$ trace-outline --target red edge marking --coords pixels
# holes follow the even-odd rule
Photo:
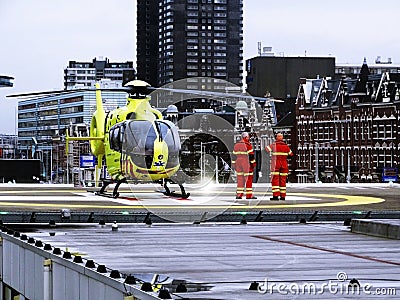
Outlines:
[[[119,197],[119,198],[130,201],[138,201],[139,199],[135,197]]]
[[[349,252],[343,251],[324,248],[316,246],[299,243],[290,241],[283,240],[272,238],[265,236],[253,236],[253,237],[271,241],[276,242],[283,243],[296,246],[312,249],[326,252],[344,255],[348,256],[367,260],[372,261],[388,264],[399,266],[400,266],[400,262],[390,261],[363,255],[361,255]]]
[[[172,199],[182,201],[193,201],[192,199],[188,198],[176,197],[164,195],[166,197],[170,199]]]

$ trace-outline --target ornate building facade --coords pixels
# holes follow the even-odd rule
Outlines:
[[[292,167],[297,177],[297,182],[379,182],[385,179],[385,172],[396,174],[399,161],[400,138],[398,127],[400,120],[400,73],[386,73],[370,75],[368,67],[365,62],[361,69],[358,79],[343,78],[339,80],[333,80],[329,78],[309,79],[301,79],[298,96],[296,102],[296,160]]]

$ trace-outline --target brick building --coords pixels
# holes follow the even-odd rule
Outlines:
[[[296,141],[296,158],[292,166],[298,182],[313,182],[317,181],[328,182],[372,182],[385,181],[385,172],[397,173],[399,157],[400,138],[398,128],[400,117],[400,73],[386,73],[369,75],[368,65],[364,61],[358,79],[343,78],[336,80],[328,78],[310,79],[301,79],[298,96],[296,102],[296,127],[295,131]]]

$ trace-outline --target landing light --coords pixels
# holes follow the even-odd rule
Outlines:
[[[119,212],[123,215],[129,215],[129,212],[127,211],[126,211]]]
[[[360,211],[359,211],[353,211],[353,214],[357,214],[360,215],[364,213]]]
[[[219,188],[209,179],[207,179],[202,182],[206,182],[200,186],[202,192],[206,192],[207,193],[212,192],[216,190],[216,188]]]
[[[0,215],[5,215],[10,213],[8,212],[4,212],[0,211]]]

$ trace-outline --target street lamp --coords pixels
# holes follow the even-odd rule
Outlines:
[[[315,168],[315,183],[318,183],[319,181],[319,156],[318,158],[319,154],[318,151],[319,147],[319,143],[317,142],[315,142],[315,155],[316,159]]]
[[[350,163],[351,165],[350,154],[350,147],[348,150],[348,160],[347,175],[347,180],[346,178],[347,183],[350,183],[351,181],[351,170]]]
[[[32,137],[33,146],[32,153],[32,158],[34,158],[35,151],[42,154],[39,157],[41,164],[43,164],[44,172],[43,174],[45,178],[43,179],[46,180],[49,176],[49,182],[52,183],[53,158],[53,140],[47,140],[38,142],[36,138],[37,137]],[[50,145],[50,158],[49,155],[48,149],[43,148],[43,145]],[[47,150],[46,155],[46,161],[42,161],[44,160],[44,150]],[[39,146],[41,146],[40,150]]]
[[[200,151],[201,156],[200,160],[201,164],[201,180],[202,184],[205,178],[205,172],[206,166],[205,157],[203,154],[203,145],[204,147],[204,154],[206,154],[206,145],[218,144],[218,141],[212,141],[210,142],[200,142]],[[215,166],[216,181],[218,184],[218,157],[216,152],[216,168]]]
[[[319,146],[320,146],[319,142],[315,142],[314,144],[315,146],[315,183],[318,183],[319,181],[319,150]],[[326,142],[330,144],[338,142],[335,140],[329,140],[331,141]]]

